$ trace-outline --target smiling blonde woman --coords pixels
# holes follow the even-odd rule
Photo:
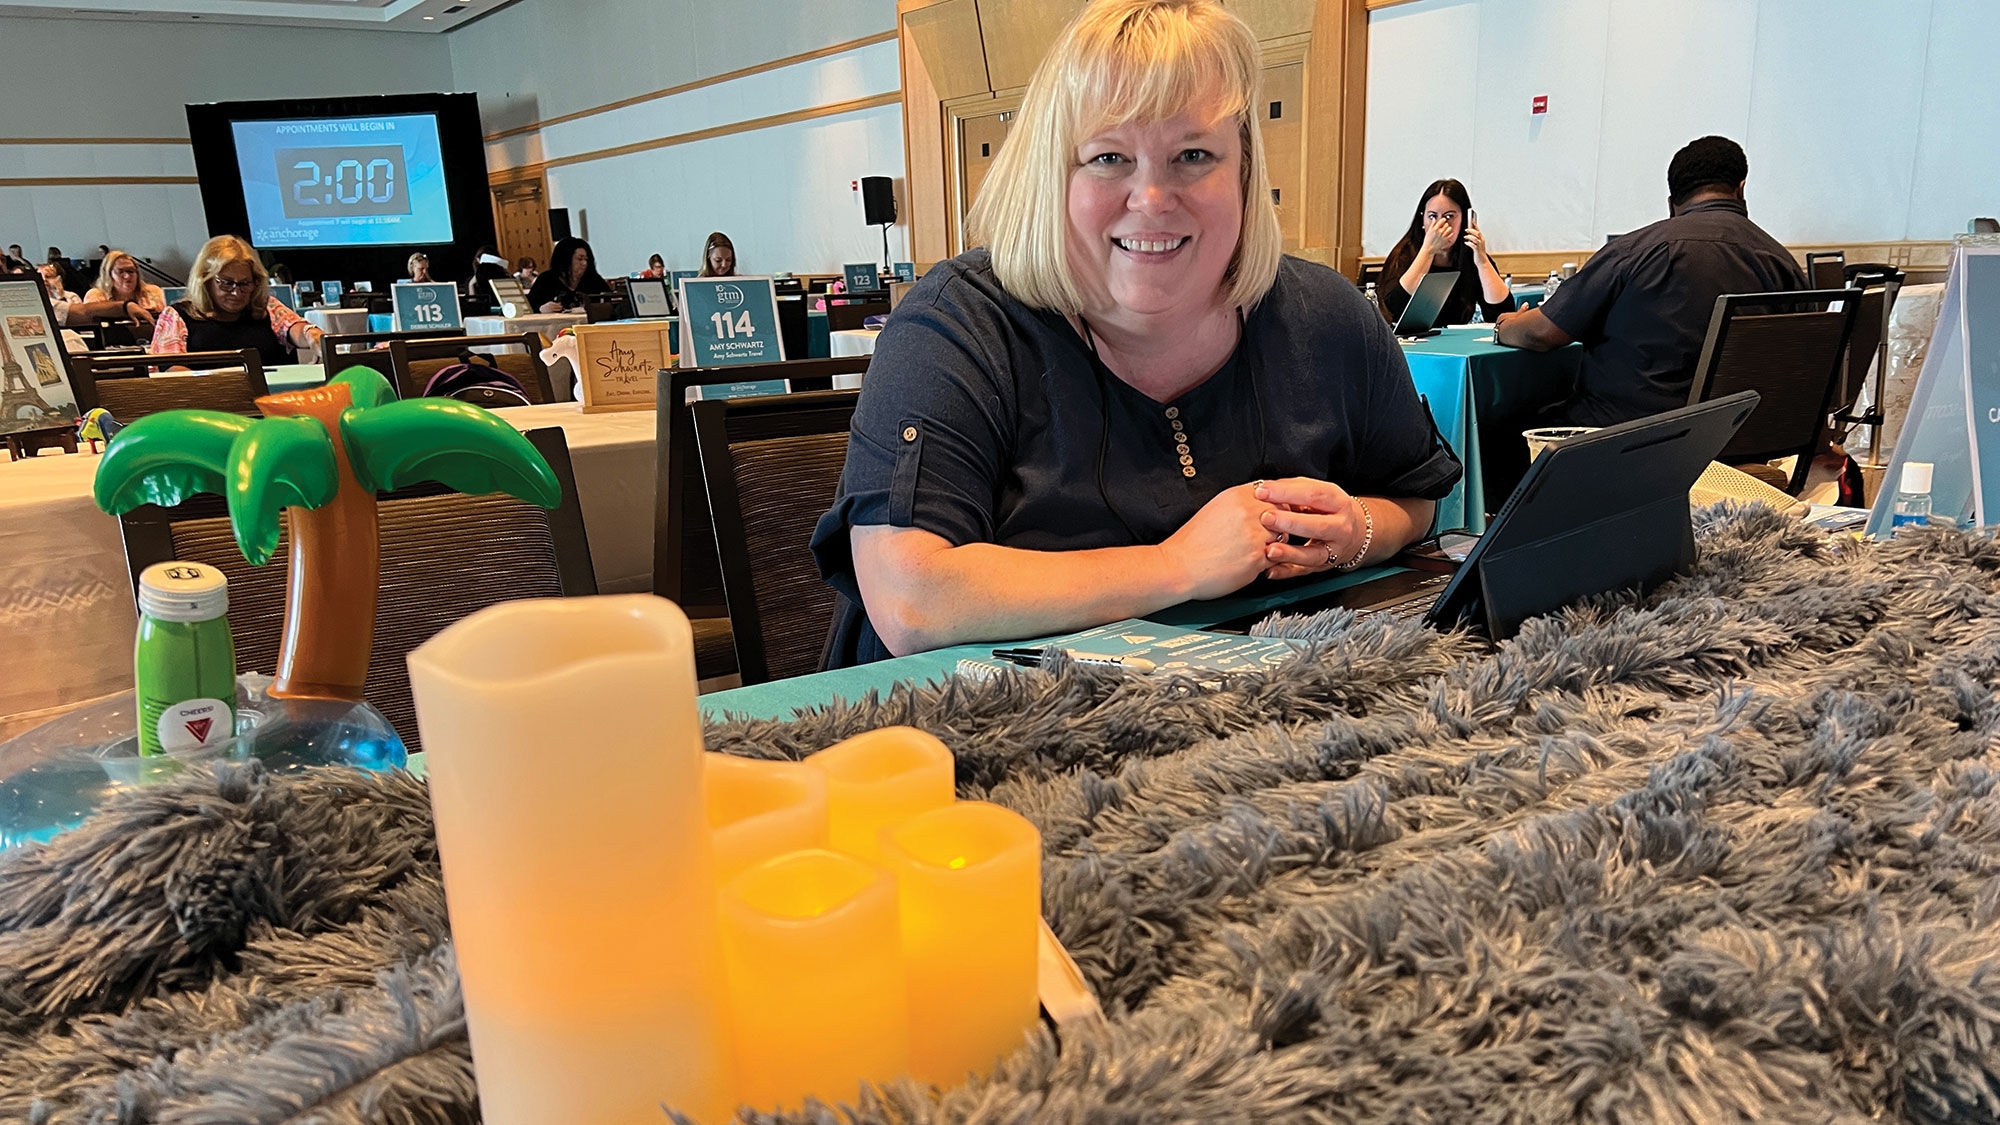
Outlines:
[[[855,415],[839,495],[813,537],[821,573],[843,596],[828,656],[833,666],[973,641],[1011,639],[1075,630],[1233,591],[1262,576],[1285,577],[1379,561],[1422,534],[1460,469],[1431,426],[1387,326],[1350,284],[1327,268],[1283,255],[1258,132],[1258,46],[1248,27],[1211,0],[1098,0],[1076,17],[1040,65],[968,222],[984,246],[937,265],[903,300],[880,336]]]

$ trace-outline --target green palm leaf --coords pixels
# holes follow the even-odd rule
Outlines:
[[[153,414],[135,420],[111,438],[95,474],[93,490],[96,504],[108,514],[120,515],[142,504],[175,505],[198,493],[224,493],[229,453],[235,440],[253,425],[254,419],[219,411],[184,409]]]
[[[560,486],[546,462],[522,434],[490,411],[449,398],[419,398],[349,409],[342,414],[341,428],[352,468],[363,487],[382,492],[423,481],[435,481],[464,494],[502,492],[545,508],[555,508],[560,500]]]
[[[340,477],[332,438],[317,420],[307,417],[273,417],[260,419],[234,439],[229,455],[227,500],[232,529],[242,553],[252,565],[265,565],[277,547],[279,513],[286,507],[318,508],[331,501],[339,489]]]
[[[391,383],[375,369],[358,365],[346,369],[328,381],[329,386],[338,384],[349,386],[352,407],[371,408],[390,402],[396,401],[398,397]]]

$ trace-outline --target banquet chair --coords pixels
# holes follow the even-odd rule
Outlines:
[[[1887,370],[1887,331],[1896,301],[1905,278],[1904,271],[1888,265],[1851,264],[1846,267],[1846,287],[1862,291],[1854,328],[1847,348],[1842,384],[1835,397],[1834,421],[1843,427],[1865,426],[1879,428],[1884,421],[1883,402]],[[1856,414],[1863,389],[1868,387],[1871,369],[1876,375],[1866,410]]]
[[[809,544],[819,518],[833,502],[844,463],[850,423],[859,391],[841,390],[701,401],[693,406],[694,428],[719,549],[723,585],[742,684],[749,685],[819,671],[835,610],[835,591],[820,578]]]
[[[737,673],[738,669],[708,497],[697,458],[689,394],[691,389],[787,380],[792,391],[830,390],[834,376],[863,373],[870,358],[863,356],[724,367],[662,369],[658,374],[654,524],[654,592],[679,604],[690,619],[695,641],[697,678],[704,681]]]
[[[1809,252],[1804,257],[1805,274],[1808,286],[1814,290],[1837,289],[1845,287],[1844,273],[1845,267],[1845,251],[1827,251],[1823,252]]]
[[[395,381],[388,344],[396,340],[432,339],[453,335],[454,330],[417,330],[417,331],[326,334],[321,341],[321,362],[328,380],[352,367],[363,366],[375,370],[393,385]]]
[[[404,398],[420,397],[432,376],[450,365],[472,361],[473,348],[502,347],[515,350],[479,354],[478,362],[492,361],[495,366],[520,381],[530,403],[540,404],[554,401],[550,376],[540,357],[541,341],[539,333],[527,332],[503,336],[449,337],[391,341],[389,352],[397,393]]]
[[[382,494],[379,505],[380,559],[379,599],[365,695],[390,721],[413,753],[421,749],[405,656],[449,625],[493,604],[524,598],[591,595],[597,589],[564,431],[552,427],[527,431],[524,435],[549,464],[560,485],[560,506],[550,511],[499,493],[469,497],[429,482]],[[197,560],[219,568],[228,579],[230,628],[239,671],[275,673],[282,632],[289,565],[289,534],[284,531],[271,563],[252,568],[239,553],[221,497],[202,494],[169,509],[145,504],[121,517],[125,551],[133,582],[148,565],[169,560]]]
[[[248,415],[259,414],[255,399],[270,393],[259,354],[255,349],[177,353],[87,353],[70,356],[72,378],[79,411],[102,407],[121,423],[128,423],[146,415],[170,409],[199,408]],[[222,367],[226,370],[151,374],[151,368],[173,366]]]
[[[1690,390],[1689,405],[1748,389],[1759,391],[1762,401],[1715,460],[1734,466],[1755,465],[1791,455],[1797,458],[1784,489],[1796,496],[1805,483],[1812,461],[1825,445],[1827,422],[1846,369],[1846,351],[1863,295],[1855,290],[1836,289],[1725,295],[1718,296]]]

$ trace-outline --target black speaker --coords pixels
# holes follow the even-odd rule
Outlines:
[[[571,237],[571,228],[569,210],[565,208],[551,208],[548,213],[551,242],[558,241]]]
[[[860,180],[864,208],[865,220],[868,225],[893,224],[897,218],[892,178],[880,176],[868,176]]]

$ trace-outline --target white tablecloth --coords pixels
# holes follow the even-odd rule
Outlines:
[[[830,353],[833,357],[870,355],[874,352],[879,330],[874,329],[837,330],[829,333],[829,345]]]
[[[582,313],[556,313],[507,318],[495,316],[473,316],[464,318],[465,334],[469,336],[492,335],[517,335],[524,332],[538,332],[546,339],[551,339],[564,327],[587,323],[587,316]]]
[[[7,675],[0,678],[0,731],[26,729],[32,721],[9,722],[25,712],[57,711],[77,703],[130,688],[136,613],[117,520],[99,511],[89,495],[99,456],[53,454],[0,466],[0,631],[8,648]],[[560,403],[509,409],[498,412],[520,430],[560,425],[569,445],[598,588],[602,593],[651,591],[655,418],[651,411],[583,415],[577,405]]]

